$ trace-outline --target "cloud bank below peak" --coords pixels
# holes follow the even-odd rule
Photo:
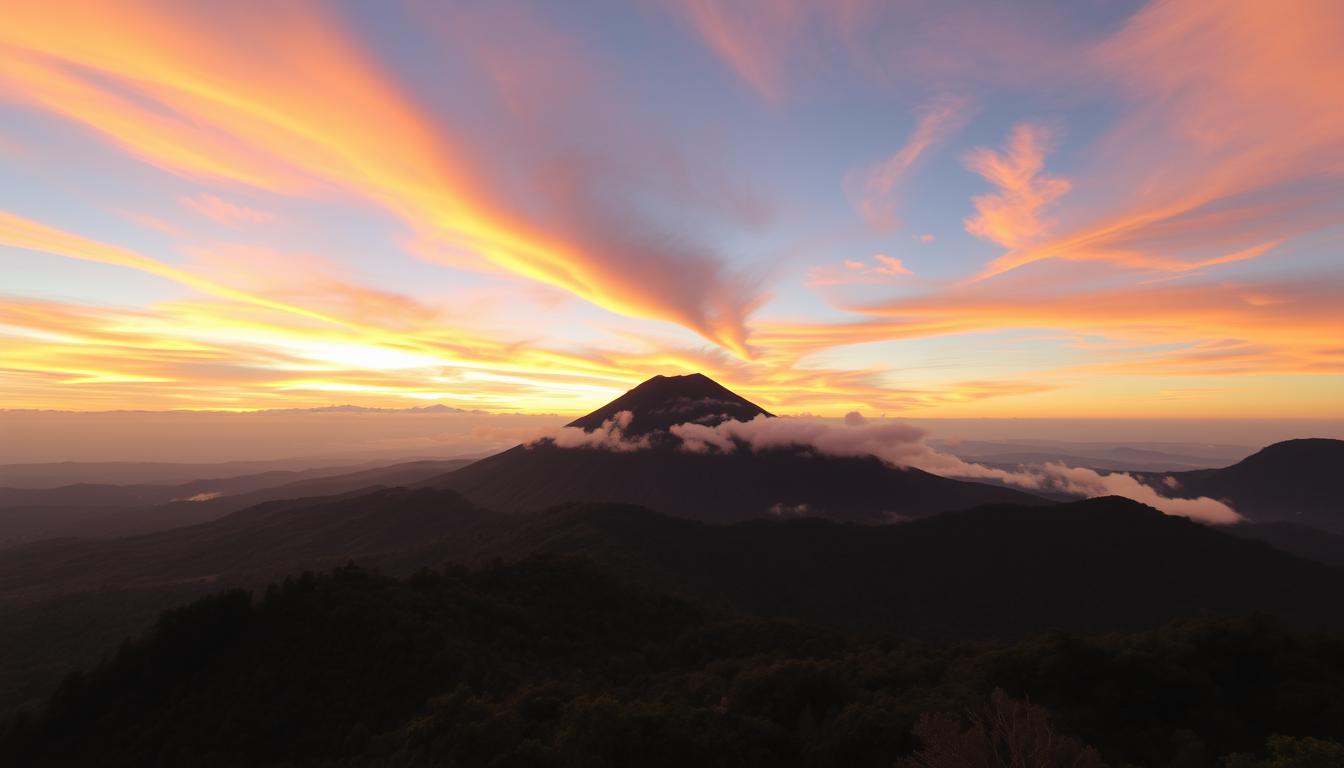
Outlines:
[[[1168,513],[1218,525],[1240,522],[1241,516],[1225,503],[1208,497],[1182,498],[1167,497],[1125,472],[1103,474],[1091,469],[1048,463],[1011,470],[986,466],[935,450],[925,443],[930,434],[922,428],[888,419],[871,420],[851,411],[842,423],[810,417],[757,417],[747,422],[731,420],[712,425],[690,422],[672,426],[668,432],[677,440],[677,450],[692,453],[732,452],[743,449],[753,451],[802,450],[825,456],[857,458],[873,456],[895,467],[919,469],[944,476],[974,480],[990,480],[1030,490],[1055,492],[1082,497],[1121,495]],[[623,411],[593,431],[564,426],[541,439],[562,448],[584,448],[622,452],[647,450],[660,442],[649,434],[634,437],[623,434],[633,418],[630,411]]]

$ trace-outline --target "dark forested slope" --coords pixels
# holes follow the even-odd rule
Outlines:
[[[1260,542],[1244,540],[1117,496],[1051,506],[989,506],[896,525],[866,526],[807,519],[715,525],[657,515],[641,509],[617,505],[573,505],[530,518],[472,545],[473,552],[444,549],[479,562],[538,554],[581,556],[615,573],[667,590],[757,613],[807,618],[839,626],[876,627],[920,635],[1004,637],[1050,628],[1101,630],[1150,627],[1174,618],[1204,614],[1269,613],[1308,628],[1344,628],[1344,571],[1293,557]]]
[[[927,643],[842,633],[795,623],[737,618],[641,592],[576,562],[533,560],[476,571],[453,570],[396,580],[345,567],[328,576],[294,578],[257,596],[232,591],[166,614],[144,639],[128,644],[95,670],[68,679],[45,707],[0,725],[0,762],[11,765],[146,766],[207,765],[888,766],[916,751],[976,737],[957,724],[988,701],[1011,715],[992,690],[1048,708],[1021,723],[1042,739],[1092,743],[1111,764],[1209,766],[1228,752],[1257,750],[1271,734],[1344,738],[1344,638],[1290,636],[1256,621],[1189,622],[1139,634],[1082,638],[1054,633],[1005,646]],[[928,727],[919,726],[921,713],[946,713]]]

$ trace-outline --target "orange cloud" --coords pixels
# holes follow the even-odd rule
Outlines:
[[[410,313],[395,319],[346,318],[346,325],[316,324],[292,312],[225,298],[168,302],[141,309],[84,306],[0,296],[0,339],[8,353],[0,363],[1,407],[79,408],[223,408],[310,407],[346,401],[385,407],[432,401],[492,411],[573,412],[590,410],[654,373],[704,372],[763,404],[785,412],[810,411],[841,413],[856,409],[880,412],[952,405],[1049,389],[1048,385],[1019,381],[953,381],[934,387],[900,386],[879,369],[842,369],[801,365],[786,355],[748,363],[713,349],[680,346],[634,335],[608,347],[563,348],[467,331]],[[330,303],[327,312],[353,312],[342,299]]]
[[[968,232],[1015,250],[1039,239],[1046,233],[1052,222],[1044,218],[1044,209],[1069,191],[1071,183],[1064,179],[1043,175],[1044,157],[1051,147],[1052,135],[1049,129],[1041,125],[1021,124],[1014,128],[1004,151],[999,152],[983,147],[973,151],[966,158],[966,165],[998,188],[998,193],[973,198],[976,214],[963,222]]]
[[[470,252],[496,268],[563,289],[616,313],[678,323],[741,355],[749,355],[745,318],[759,300],[747,283],[727,278],[712,255],[651,245],[624,231],[614,236],[539,229],[513,207],[497,198],[477,176],[473,152],[431,122],[316,8],[268,8],[264,15],[228,10],[228,25],[219,23],[223,8],[131,2],[64,7],[59,3],[14,6],[0,32],[0,83],[9,98],[50,110],[93,129],[150,162],[179,173],[238,182],[289,194],[314,194],[333,186],[372,199],[405,219],[416,230]]]
[[[877,372],[795,367],[789,359],[747,364],[732,356],[631,336],[621,349],[564,349],[474,332],[411,299],[347,282],[321,260],[236,246],[193,249],[191,271],[0,211],[0,245],[134,269],[176,282],[208,297],[133,310],[0,297],[0,336],[7,340],[0,376],[6,383],[3,406],[86,408],[135,406],[253,408],[280,405],[323,405],[339,398],[383,406],[425,399],[492,410],[579,411],[590,409],[653,373],[704,371],[773,406],[888,409],[943,396],[889,389]],[[319,280],[297,279],[303,271],[332,275]],[[277,263],[291,265],[292,275],[266,267]]]
[[[1338,42],[1344,27],[1344,7],[1329,0],[1309,0],[1284,7],[1246,0],[1211,5],[1193,0],[1153,2],[1133,16],[1122,30],[1092,48],[1087,74],[1114,82],[1132,101],[1133,110],[1095,146],[1094,161],[1075,176],[1074,195],[1081,202],[1068,216],[1072,224],[1052,238],[1029,242],[1019,238],[1001,241],[1011,249],[982,272],[984,278],[1042,260],[1101,261],[1127,268],[1180,272],[1258,256],[1288,237],[1337,224],[1344,197],[1344,111],[1339,108],[1338,85],[1344,78],[1344,49]],[[1028,216],[1023,230],[1034,231]]]
[[[851,171],[846,177],[844,185],[851,200],[867,223],[878,231],[889,231],[897,228],[896,201],[892,195],[899,183],[924,155],[963,127],[968,117],[968,103],[965,99],[944,96],[924,106],[914,130],[902,147],[892,155],[873,165]]]
[[[1344,288],[1344,276],[1331,272],[1294,280],[1258,283],[1236,282],[1143,285],[1089,290],[1023,281],[1008,284],[976,283],[936,294],[883,304],[850,307],[868,318],[839,324],[762,323],[758,330],[760,342],[781,354],[787,352],[800,358],[838,346],[1006,330],[1049,329],[1098,335],[1130,345],[1130,352],[1107,345],[1107,362],[1091,368],[1112,373],[1123,371],[1151,375],[1344,374],[1344,355],[1335,339],[1344,338],[1344,314],[1339,313],[1337,297]]]

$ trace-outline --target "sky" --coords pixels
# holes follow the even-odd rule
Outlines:
[[[1344,419],[1344,4],[1329,0],[1220,2],[735,2],[409,3],[0,2],[0,408],[80,410],[255,410],[345,404],[396,409],[437,403],[494,413],[587,412],[651,375],[702,372],[776,412],[944,418]]]

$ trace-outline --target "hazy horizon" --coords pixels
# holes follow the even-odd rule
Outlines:
[[[386,411],[269,411],[234,413],[225,411],[99,412],[0,410],[0,431],[13,438],[0,443],[0,464],[126,461],[204,463],[305,458],[356,461],[402,457],[480,457],[541,436],[572,420],[577,414],[507,414]],[[887,417],[922,428],[936,441],[1051,441],[1129,445],[1152,443],[1220,445],[1245,449],[1246,454],[1276,441],[1304,437],[1344,438],[1344,420],[1029,419],[931,419]]]

